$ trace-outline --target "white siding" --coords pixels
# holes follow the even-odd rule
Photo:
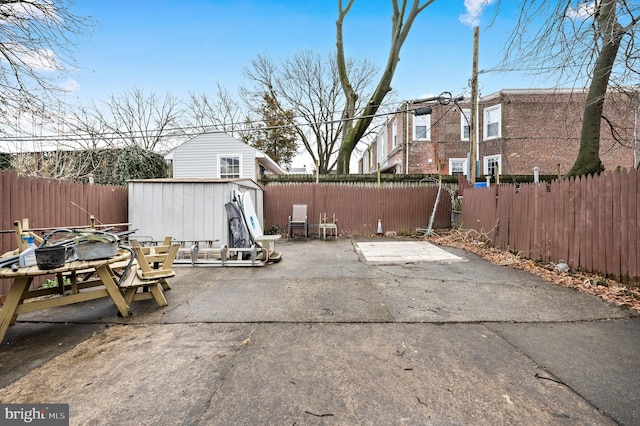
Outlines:
[[[252,181],[246,180],[213,182],[205,180],[200,181],[190,180],[181,181],[169,180],[150,180],[146,181],[129,181],[129,219],[132,229],[136,229],[133,237],[143,238],[159,241],[166,236],[170,236],[179,241],[217,241],[214,245],[218,246],[228,244],[229,238],[228,222],[224,205],[231,200],[231,193],[233,189],[250,192],[255,205],[257,214],[263,226],[263,197],[261,188]]]
[[[173,178],[219,178],[218,161],[218,155],[240,155],[242,160],[241,169],[241,178],[256,180],[256,152],[254,148],[224,133],[215,133],[201,134],[179,146],[173,151]]]

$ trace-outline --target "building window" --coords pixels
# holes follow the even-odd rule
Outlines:
[[[449,175],[467,175],[468,163],[467,158],[449,158]]]
[[[413,121],[413,128],[414,140],[430,140],[430,115],[422,115],[414,116]]]
[[[501,105],[495,105],[497,106],[489,107],[484,109],[484,138],[487,139],[501,137]]]
[[[492,176],[496,175],[496,171],[500,175],[502,174],[501,155],[495,155],[491,156],[484,156],[484,174],[487,176]]]
[[[219,177],[228,179],[233,178],[241,178],[241,170],[240,166],[241,162],[241,157],[238,155],[221,155],[218,162],[219,164]]]
[[[397,145],[397,120],[394,120],[392,124],[392,148],[395,148]]]
[[[460,116],[461,118],[461,141],[469,141],[470,137],[470,129],[471,113],[470,109],[463,109]]]

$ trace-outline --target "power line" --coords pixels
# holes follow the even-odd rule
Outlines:
[[[95,135],[91,134],[68,133],[52,135],[8,136],[0,136],[0,141],[7,142],[56,142],[113,141],[125,139],[152,139],[162,135],[158,134],[159,129],[148,129],[146,130],[136,130],[114,131],[103,132]],[[216,124],[212,124],[208,126],[203,125],[168,128],[163,129],[165,138],[187,137],[194,136],[201,134],[206,134],[227,133],[223,130],[218,130]],[[260,129],[264,130],[269,130],[285,128],[303,127],[317,125],[334,124],[361,119],[382,117],[396,114],[397,110],[392,112],[379,113],[363,116],[330,120],[319,121],[312,123],[306,123],[288,124],[276,126],[267,126]],[[235,127],[240,125],[245,126],[263,122],[263,120],[224,123],[220,123],[224,127],[230,127],[239,132],[249,131],[252,129],[235,129]],[[205,130],[208,128],[217,128],[214,130]],[[386,105],[380,104],[378,108]]]

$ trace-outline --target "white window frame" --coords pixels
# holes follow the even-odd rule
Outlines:
[[[395,148],[397,145],[397,134],[398,136],[397,127],[397,119],[394,119],[393,123],[392,124],[392,148]]]
[[[453,175],[453,164],[456,163],[462,163],[463,169],[462,175],[467,176],[468,174],[468,159],[466,158],[449,158],[449,175]]]
[[[413,132],[414,140],[427,140],[425,141],[431,140],[430,134],[431,126],[431,114],[424,114],[426,115],[413,116]],[[425,127],[425,137],[419,139],[417,135],[418,134],[417,129],[419,127]]]
[[[494,155],[488,156],[483,157],[483,167],[484,175],[489,176],[489,175],[493,176],[494,175],[489,173],[489,161],[492,160],[497,160],[498,169],[499,175],[502,175],[502,169],[501,156],[499,153],[498,155]]]
[[[493,139],[501,137],[502,120],[501,111],[501,105],[499,104],[494,106],[485,108],[483,112],[483,135],[485,140]],[[497,134],[489,135],[489,125],[497,125]]]
[[[470,141],[470,133],[471,109],[462,109],[460,116],[461,121],[460,134],[460,141]],[[468,131],[469,136],[465,137],[465,127]]]
[[[218,178],[225,179],[234,179],[243,177],[243,163],[242,154],[217,154],[217,165],[218,169],[217,172]],[[235,174],[225,173],[223,176],[222,169],[222,160],[227,158],[234,158],[238,159],[238,172],[237,177]]]

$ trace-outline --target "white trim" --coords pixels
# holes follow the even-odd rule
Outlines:
[[[255,153],[257,161],[261,165],[268,171],[275,174],[286,174],[287,172],[283,169],[272,159],[268,155],[262,151],[256,149]]]
[[[465,176],[469,175],[468,174],[468,159],[466,158],[449,158],[449,175],[453,175],[453,170],[452,172],[453,166],[453,162],[459,163],[462,162],[463,166],[463,170],[462,174]]]
[[[499,154],[497,155],[492,155],[483,157],[483,167],[484,175],[489,175],[489,160],[491,159],[495,160],[496,158],[498,161],[498,174],[501,175],[503,170],[501,160],[501,155]]]
[[[243,178],[243,155],[237,153],[235,154],[217,154],[217,162],[216,166],[217,170],[216,175],[219,178]],[[231,177],[227,176],[223,177],[221,171],[221,158],[238,158],[239,162],[239,176],[235,177],[235,176]]]
[[[420,140],[427,141],[431,140],[430,134],[431,126],[431,115],[427,114],[428,115],[413,116],[413,137],[415,141]],[[416,130],[417,126],[422,126],[426,127],[425,134],[426,137],[422,138],[418,138]]]
[[[483,134],[484,140],[496,139],[501,137],[502,120],[501,107],[501,103],[493,106],[484,108],[483,113]],[[489,124],[497,124],[497,134],[495,135],[488,136]]]
[[[469,131],[469,136],[470,134],[471,109],[461,109],[460,114],[460,140],[463,141],[469,141],[471,137],[464,137],[465,132],[464,132],[467,127]]]

